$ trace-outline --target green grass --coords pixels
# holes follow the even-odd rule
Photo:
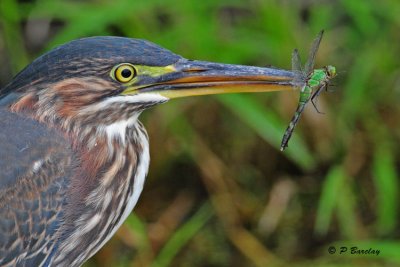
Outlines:
[[[334,65],[339,70],[332,93],[324,93],[318,100],[318,106],[325,114],[320,116],[310,105],[303,115],[287,150],[283,154],[279,150],[280,140],[296,107],[298,92],[213,96],[177,100],[145,112],[142,117],[150,136],[152,160],[148,179],[134,217],[130,217],[117,236],[86,265],[95,266],[262,266],[267,263],[272,266],[388,266],[399,263],[399,213],[400,109],[398,104],[400,97],[400,17],[400,2],[396,0],[376,1],[230,1],[160,0],[138,1],[123,0],[109,1],[57,1],[47,0],[29,1],[1,0],[0,5],[0,84],[4,85],[14,74],[41,53],[57,45],[76,38],[94,35],[119,35],[148,39],[188,58],[238,64],[269,65],[289,69],[292,49],[298,47],[303,59],[307,56],[310,44],[321,29],[326,29],[315,66]],[[330,255],[326,249],[331,244],[369,246],[383,250],[378,257]],[[295,185],[295,191],[283,187],[277,196],[288,194],[287,204],[270,207],[272,190],[283,179],[290,179]],[[262,231],[259,220],[267,212],[277,220],[271,231]],[[27,29],[43,30],[47,22],[50,30],[35,41],[25,33]]]

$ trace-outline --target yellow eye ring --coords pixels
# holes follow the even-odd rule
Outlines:
[[[132,65],[124,63],[116,67],[114,74],[116,80],[122,83],[126,83],[132,80],[136,75],[136,71],[134,67]]]

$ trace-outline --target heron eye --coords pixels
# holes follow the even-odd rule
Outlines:
[[[132,80],[136,75],[136,71],[134,67],[132,65],[128,64],[120,64],[115,70],[114,75],[116,80],[122,83],[126,83]]]

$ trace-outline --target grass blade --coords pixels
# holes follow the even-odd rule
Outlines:
[[[212,216],[212,209],[209,203],[205,203],[197,212],[192,218],[191,218],[181,227],[176,232],[168,241],[162,249],[151,266],[154,267],[165,267],[170,265],[173,259],[176,255],[189,240],[201,229]]]
[[[393,154],[384,146],[382,146],[377,149],[374,160],[373,167],[373,177],[377,195],[377,209],[378,217],[376,226],[380,234],[387,234],[395,230],[398,216],[398,189],[399,187],[398,178],[396,174],[396,168],[394,164]]]

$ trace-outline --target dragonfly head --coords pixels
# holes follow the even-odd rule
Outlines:
[[[325,70],[327,74],[329,79],[330,79],[334,78],[337,74],[336,69],[337,68],[331,65],[327,65],[329,66],[325,66]]]

